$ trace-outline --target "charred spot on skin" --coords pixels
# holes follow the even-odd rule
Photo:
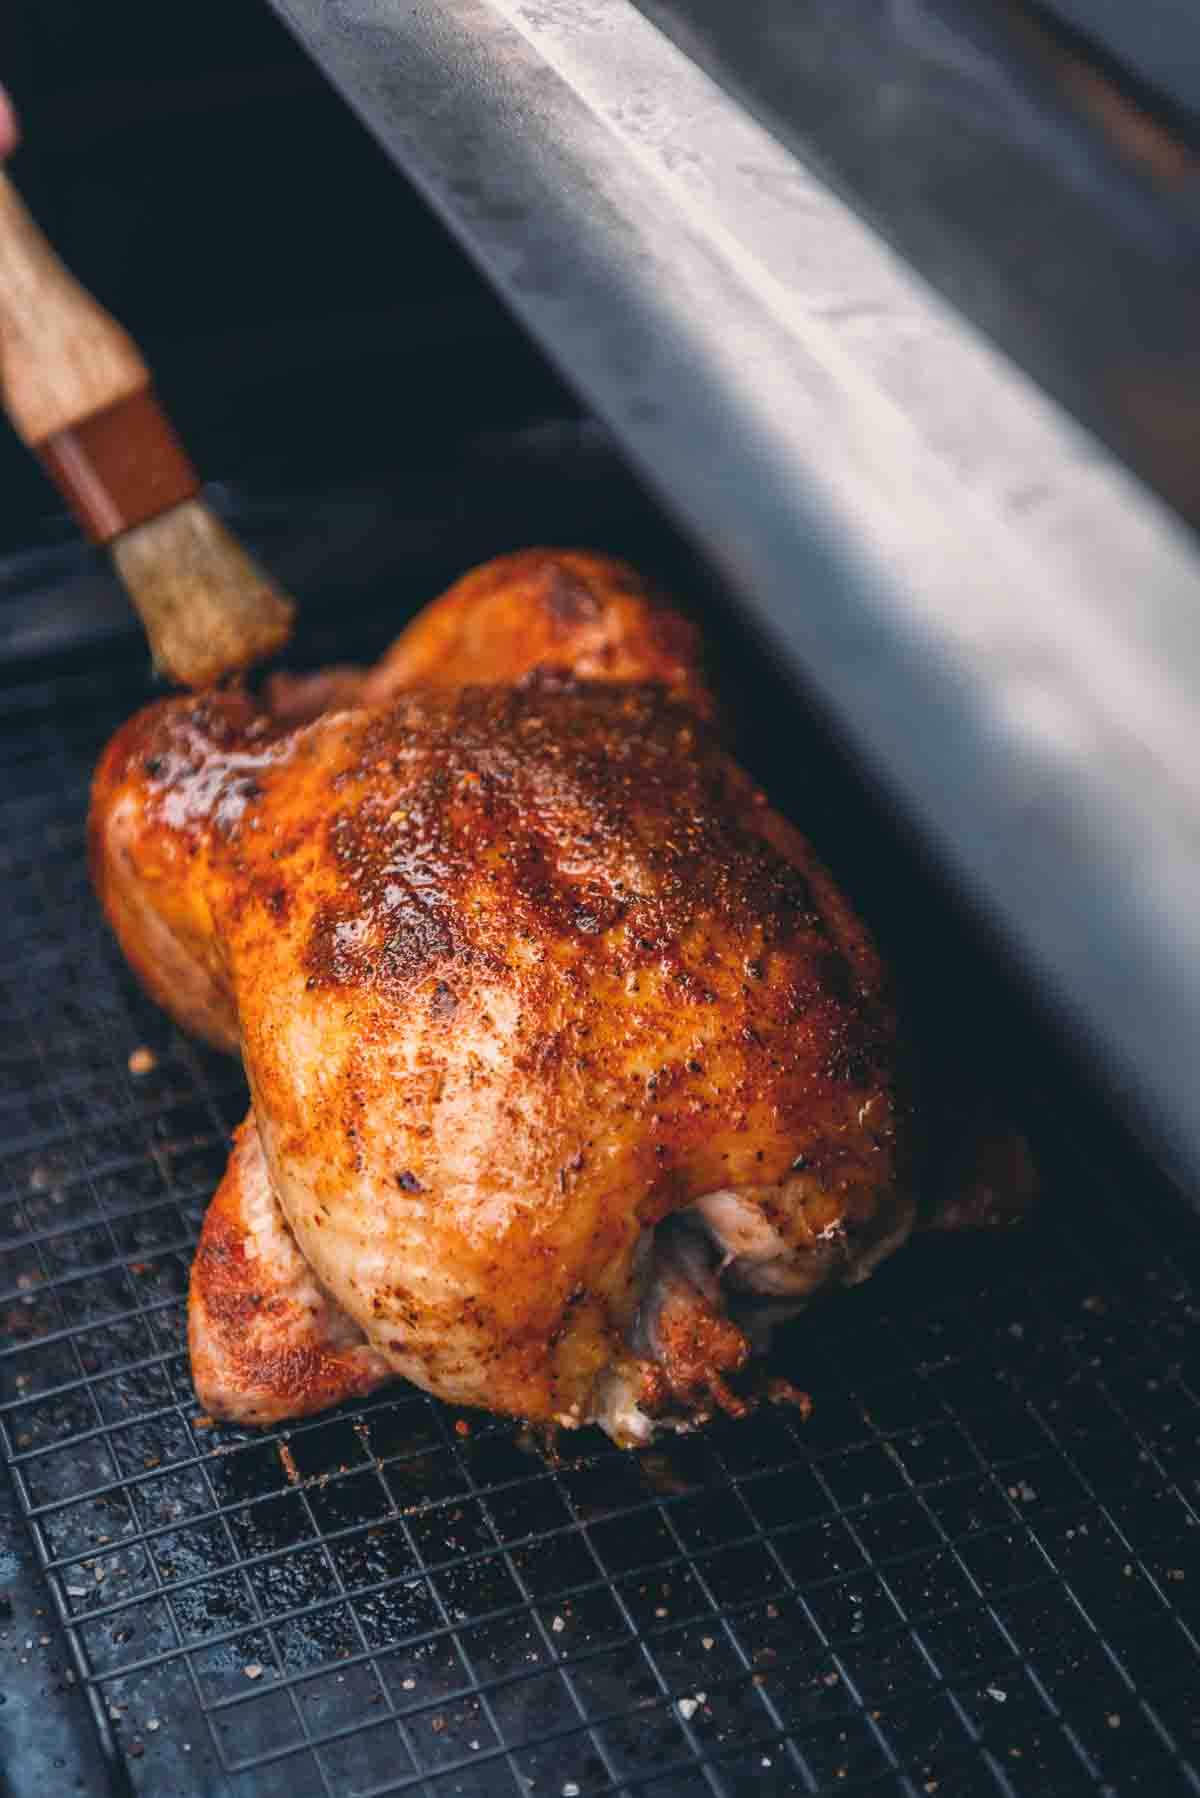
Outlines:
[[[585,1155],[581,1149],[559,1170],[558,1181],[560,1191],[565,1192],[572,1179],[579,1174],[585,1164]]]
[[[426,1191],[424,1185],[411,1170],[405,1169],[396,1175],[397,1184],[405,1193],[416,1194]]]
[[[815,954],[813,958],[813,976],[820,990],[842,1005],[852,1005],[856,997],[856,985],[851,967],[843,957],[834,950]]]
[[[580,1282],[567,1295],[557,1323],[549,1335],[548,1346],[553,1349],[558,1346],[570,1326],[574,1312],[587,1296],[587,1287]]]
[[[872,1058],[868,1047],[856,1042],[850,1041],[841,1045],[830,1055],[827,1066],[828,1075],[833,1082],[854,1087],[865,1087],[870,1080],[872,1071]]]
[[[431,1014],[434,1018],[447,1019],[453,1017],[457,1010],[459,1001],[453,990],[443,981],[439,980],[436,984],[430,1007]]]
[[[600,602],[585,581],[560,565],[551,569],[546,583],[545,600],[548,615],[555,624],[568,630],[596,618],[601,612]]]

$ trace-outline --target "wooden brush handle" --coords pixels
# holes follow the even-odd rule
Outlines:
[[[68,272],[35,223],[8,177],[0,170],[0,399],[19,434],[38,454],[94,541],[104,542],[195,494],[198,478],[150,390],[150,374],[131,338]]]
[[[130,337],[85,291],[63,265],[29,213],[9,177],[0,170],[0,387],[9,417],[27,444],[34,446],[149,385],[150,374]]]

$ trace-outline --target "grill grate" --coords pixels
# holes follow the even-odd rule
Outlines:
[[[2,1169],[0,1437],[109,1759],[128,1790],[190,1794],[642,1794],[671,1798],[756,1792],[993,1795],[1200,1792],[1200,1529],[1194,1233],[1116,1182],[1067,1162],[1033,1232],[1019,1242],[924,1244],[794,1329],[785,1357],[816,1403],[807,1426],[785,1409],[633,1456],[586,1437],[550,1466],[507,1424],[446,1408],[407,1388],[284,1431],[202,1428],[189,1386],[183,1330],[189,1251],[246,1096],[237,1070],[180,1037],[133,985],[89,895],[82,831],[89,768],[109,730],[147,695],[138,678],[114,668],[9,683],[0,720],[0,1162]],[[130,1054],[150,1045],[154,1069],[132,1073]]]

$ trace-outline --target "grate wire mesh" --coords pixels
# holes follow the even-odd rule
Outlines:
[[[0,1442],[109,1760],[124,1790],[216,1794],[646,1794],[650,1798],[738,1798],[745,1792],[904,1794],[906,1798],[1200,1792],[1200,1475],[1195,1232],[1077,1148],[1058,1155],[1056,1190],[1029,1236],[997,1243],[923,1243],[794,1330],[788,1367],[815,1399],[807,1425],[784,1408],[632,1455],[587,1435],[551,1464],[510,1424],[452,1410],[406,1387],[281,1431],[206,1427],[189,1388],[183,1321],[190,1250],[246,1098],[239,1070],[178,1035],[133,984],[89,894],[82,829],[89,771],[107,734],[147,693],[136,670],[11,679],[0,720],[0,1174]],[[145,1044],[155,1065],[139,1075],[129,1056]]]

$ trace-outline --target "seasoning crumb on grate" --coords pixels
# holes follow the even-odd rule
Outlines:
[[[261,1663],[255,1662],[246,1665],[243,1670],[246,1677],[251,1680],[258,1680],[263,1676],[265,1669]]]
[[[579,1798],[580,1788],[576,1782],[572,1781],[567,1781],[562,1788],[562,1798]]]
[[[402,1685],[404,1690],[410,1691],[415,1689],[416,1683],[414,1678],[409,1677],[403,1680]]]
[[[135,1049],[128,1057],[128,1066],[130,1073],[138,1077],[144,1076],[154,1071],[157,1065],[157,1058],[147,1046],[143,1045]]]
[[[161,1726],[161,1720],[156,1717],[152,1717],[147,1720],[145,1727],[150,1732],[156,1732]]]
[[[1119,1714],[1115,1713],[1110,1713],[1107,1719],[1108,1726],[1112,1729],[1118,1729],[1121,1725],[1121,1718]]]
[[[767,1397],[772,1404],[785,1404],[793,1406],[799,1411],[802,1422],[807,1422],[812,1415],[813,1403],[811,1396],[783,1377],[776,1377],[771,1379],[767,1387]]]
[[[997,1703],[1005,1703],[1007,1698],[1007,1693],[1003,1690],[994,1686],[988,1686],[985,1694]]]

